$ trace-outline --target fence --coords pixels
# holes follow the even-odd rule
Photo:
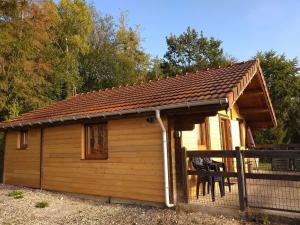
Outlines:
[[[187,151],[182,148],[182,168],[184,180],[183,184],[185,192],[184,194],[186,202],[205,205],[236,208],[243,212],[249,207],[256,208],[260,208],[300,213],[300,150],[247,150],[241,151],[238,147],[236,150],[222,151]],[[216,169],[199,170],[194,167],[191,159],[199,157],[203,159],[212,159]],[[217,190],[214,186],[218,186]]]

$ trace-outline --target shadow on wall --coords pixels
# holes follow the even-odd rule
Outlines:
[[[0,183],[4,182],[3,181],[3,173],[4,157],[4,133],[2,132],[0,132]]]

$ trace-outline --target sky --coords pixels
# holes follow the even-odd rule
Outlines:
[[[226,55],[234,57],[240,61],[248,60],[254,56],[257,51],[265,51],[273,49],[279,53],[284,53],[290,58],[296,57],[300,58],[300,0],[200,0],[137,0],[96,0],[87,2],[93,2],[97,9],[103,14],[109,14],[116,18],[124,11],[128,12],[129,26],[141,25],[142,45],[146,52],[154,56],[162,57],[167,49],[165,38],[171,33],[177,35],[185,31],[188,26],[190,26],[198,31],[203,31],[205,36],[211,36],[223,41],[222,46]]]

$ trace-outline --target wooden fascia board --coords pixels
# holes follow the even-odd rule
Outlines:
[[[275,113],[268,90],[264,76],[261,68],[260,65],[259,59],[257,59],[257,67],[259,71],[259,81],[260,81],[263,88],[264,95],[270,112],[271,120],[272,118],[273,127],[276,127],[277,125],[277,121]]]
[[[258,72],[259,80],[261,83],[263,91],[263,94],[267,103],[271,118],[273,124],[273,128],[277,126],[277,122],[275,114],[269,94],[265,80],[263,76],[262,69],[261,70],[259,59],[255,59],[257,60],[240,81],[227,95],[228,100],[229,104],[229,108],[232,108],[233,106],[241,95],[242,95],[249,84]]]
[[[258,71],[257,64],[258,63],[254,63],[251,68],[247,71],[243,77],[227,95],[227,97],[229,101],[229,108],[232,108],[233,106],[241,95],[242,95],[244,91],[251,81],[257,72]]]

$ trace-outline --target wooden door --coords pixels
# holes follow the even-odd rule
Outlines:
[[[221,135],[222,143],[222,149],[225,150],[232,150],[231,132],[230,121],[229,119],[225,118],[220,118]],[[231,158],[224,158],[224,161],[226,165],[227,171],[231,171],[230,172],[234,171],[233,159]]]

